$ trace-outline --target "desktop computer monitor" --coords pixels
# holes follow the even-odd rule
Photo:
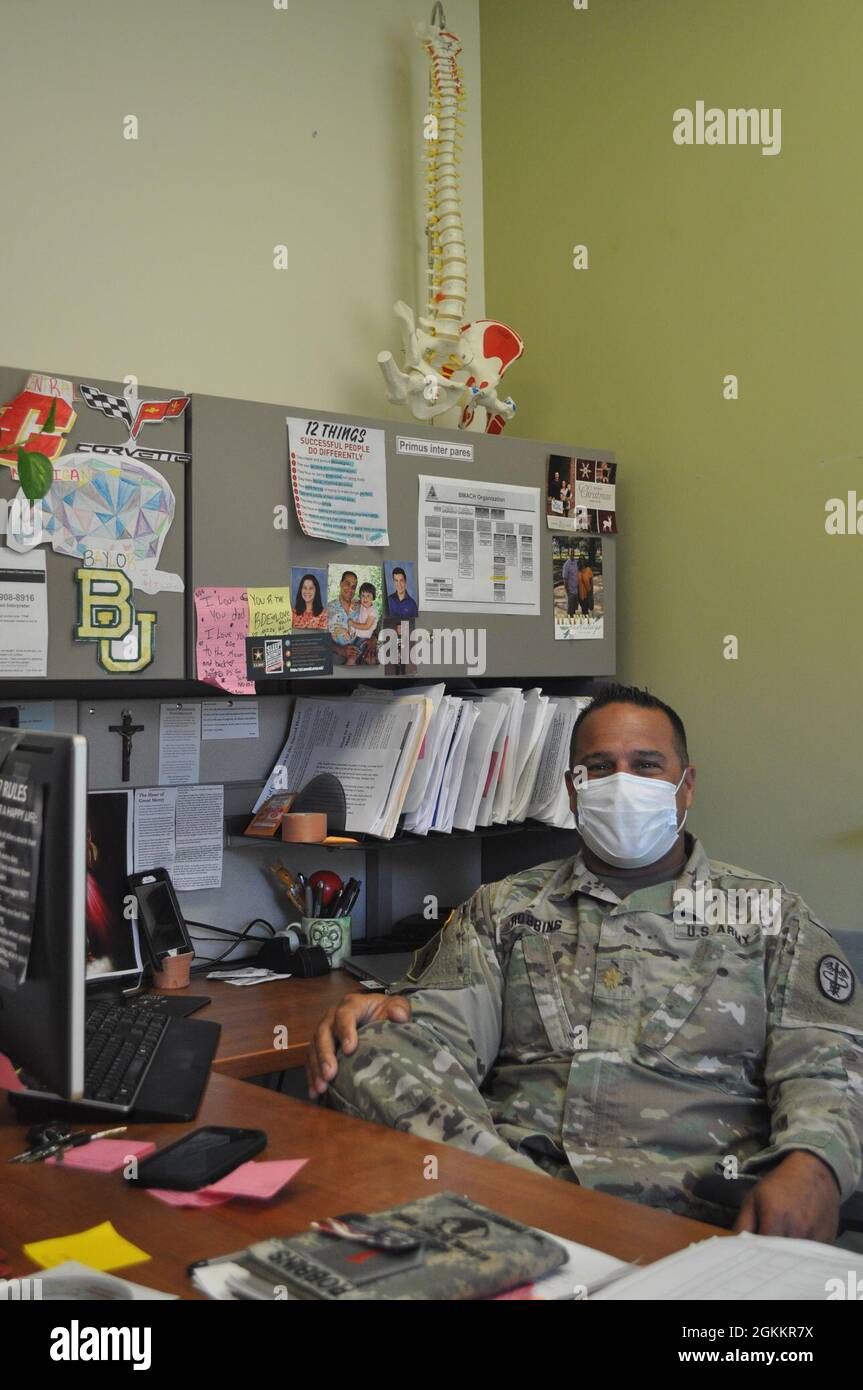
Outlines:
[[[83,736],[1,730],[0,735],[0,1048],[14,1064],[39,1079],[58,1096],[75,1099],[83,1095],[85,1021],[87,809],[87,744]]]

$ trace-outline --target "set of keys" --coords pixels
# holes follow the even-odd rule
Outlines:
[[[339,1217],[328,1218],[319,1222],[312,1222],[310,1228],[326,1235],[359,1243],[391,1254],[404,1254],[420,1249],[424,1243],[422,1239],[401,1227],[387,1226],[376,1222],[359,1213],[349,1213]]]
[[[67,1149],[79,1147],[97,1139],[113,1137],[125,1133],[128,1126],[122,1126],[94,1133],[84,1131],[73,1133],[70,1126],[63,1121],[57,1120],[31,1126],[28,1130],[26,1138],[29,1148],[22,1153],[9,1159],[8,1162],[27,1164],[41,1161],[50,1157],[57,1156],[60,1160]]]

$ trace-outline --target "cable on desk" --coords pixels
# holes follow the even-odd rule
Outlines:
[[[192,974],[210,964],[221,962],[235,950],[247,938],[253,927],[260,925],[266,926],[272,936],[276,935],[275,928],[265,919],[258,917],[249,922],[241,932],[201,923],[186,919],[187,925],[197,926],[216,933],[236,938],[218,957],[199,956],[196,949],[196,958],[201,961],[201,966],[192,966]],[[202,939],[193,937],[190,932],[190,937],[193,942]]]

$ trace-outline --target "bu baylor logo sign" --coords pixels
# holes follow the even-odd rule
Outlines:
[[[144,669],[152,663],[154,657],[156,612],[137,612],[132,599],[132,580],[120,570],[82,567],[75,572],[79,590],[79,616],[74,632],[75,641],[97,641],[97,658],[102,668],[111,673],[133,673]]]

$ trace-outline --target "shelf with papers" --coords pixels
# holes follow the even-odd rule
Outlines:
[[[528,820],[521,823],[511,823],[478,827],[473,830],[454,830],[448,834],[432,831],[426,836],[401,831],[388,840],[366,835],[355,835],[352,843],[329,845],[323,844],[308,846],[332,853],[345,852],[374,852],[433,844],[437,846],[447,842],[463,843],[480,839],[500,839],[520,834],[538,835],[568,833],[560,828],[537,821]],[[225,821],[225,844],[227,848],[270,847],[290,848],[290,844],[276,835],[270,838],[247,836],[242,833],[251,818],[251,812],[242,816],[228,816]]]
[[[364,871],[361,875],[365,894],[365,921],[379,933],[386,934],[395,923],[393,883],[397,873],[416,873],[416,863],[411,867],[410,849],[430,853],[429,864],[436,864],[431,850],[445,846],[456,854],[469,852],[472,845],[478,849],[479,882],[492,882],[538,863],[573,855],[578,843],[576,832],[533,820],[478,827],[473,830],[455,830],[448,834],[433,831],[424,836],[402,831],[389,840],[356,836],[356,843],[336,845],[299,845],[276,838],[245,837],[242,832],[251,817],[249,813],[243,816],[228,816],[225,821],[225,844],[230,849],[246,849],[257,846],[289,856],[293,850],[319,849],[337,855],[347,852],[364,856]],[[403,851],[401,859],[390,851]]]

